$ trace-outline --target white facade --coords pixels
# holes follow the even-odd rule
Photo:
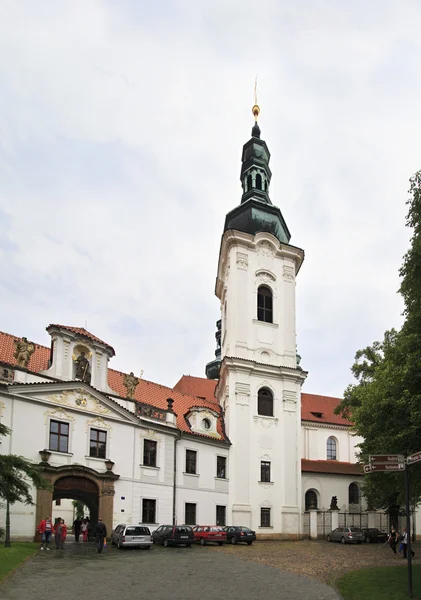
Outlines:
[[[221,301],[222,320],[221,335],[221,372],[216,394],[224,410],[227,433],[231,442],[230,509],[233,523],[246,525],[261,533],[298,537],[301,531],[301,431],[300,390],[306,374],[296,363],[295,300],[295,278],[303,258],[303,251],[281,243],[269,233],[248,234],[228,230],[222,240],[216,292]],[[269,323],[257,319],[258,289],[262,285],[271,290],[273,299],[273,319]],[[268,390],[273,398],[273,415],[258,414],[258,394],[261,389]],[[261,472],[263,462],[270,471],[270,481],[262,481]]]

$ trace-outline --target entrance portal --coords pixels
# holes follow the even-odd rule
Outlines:
[[[78,500],[88,507],[90,514],[90,521],[94,524],[98,521],[99,501],[99,492],[98,485],[91,480],[80,476],[66,476],[57,480],[54,486],[53,500],[64,499]]]
[[[113,517],[114,485],[119,476],[109,470],[102,473],[91,468],[80,465],[74,465],[54,467],[47,463],[41,465],[44,478],[50,482],[52,489],[37,489],[36,527],[47,516],[52,516],[52,504],[53,500],[68,498],[81,501],[89,508],[91,521],[94,526],[100,517],[101,517],[110,535],[113,524]]]

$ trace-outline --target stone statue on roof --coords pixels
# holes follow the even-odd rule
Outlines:
[[[35,346],[32,342],[28,341],[26,337],[23,336],[21,340],[14,340],[14,344],[16,349],[13,356],[17,361],[18,366],[27,368],[31,357],[35,350]]]
[[[126,397],[132,399],[134,398],[135,391],[137,386],[138,385],[140,380],[139,378],[135,376],[133,372],[129,372],[131,373],[129,375],[125,374],[123,378],[123,385],[126,387],[127,393]]]
[[[89,370],[89,361],[86,357],[84,351],[82,351],[79,356],[75,359],[76,371],[75,376],[82,381],[89,384],[91,379],[91,374]]]

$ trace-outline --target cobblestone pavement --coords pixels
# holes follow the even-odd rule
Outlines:
[[[269,600],[338,600],[338,595],[332,588],[323,583],[267,566],[243,560],[232,554],[226,554],[211,546],[186,548],[166,548],[156,545],[149,550],[127,549],[121,551],[109,545],[102,555],[97,555],[93,544],[67,543],[63,551],[40,552],[19,569],[0,586],[0,600],[43,600],[55,597],[61,600],[73,600],[82,596],[91,600],[133,600],[141,597],[150,600],[206,600],[227,596],[232,600],[262,599]],[[247,548],[252,552],[258,551],[259,543]]]
[[[217,552],[276,568],[285,571],[314,578],[331,585],[339,577],[347,572],[368,567],[389,566],[402,566],[406,564],[401,553],[394,555],[389,546],[380,544],[343,545],[339,543],[329,543],[323,540],[317,541],[278,542],[260,542],[252,546],[253,553],[247,545],[235,546],[227,545],[217,548]],[[415,551],[414,564],[420,564],[421,550],[420,544],[416,543],[413,547]]]

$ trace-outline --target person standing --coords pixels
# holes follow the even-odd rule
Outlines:
[[[44,550],[45,545],[45,550],[49,551],[49,545],[51,538],[53,528],[51,519],[49,516],[42,520],[38,527],[38,531],[42,536],[42,541],[41,545],[40,550]]]
[[[408,538],[408,534],[407,529],[405,526],[403,533],[403,537],[402,541],[403,547],[403,558],[405,559],[407,558]],[[415,555],[414,551],[411,548],[411,556],[414,557]]]
[[[63,519],[58,519],[58,522],[54,525],[55,541],[56,549],[64,549],[64,542],[67,536],[67,528],[65,524]]]
[[[97,547],[97,553],[102,553],[103,548],[104,544],[104,540],[107,536],[107,530],[105,525],[102,521],[102,518],[99,518],[93,532],[95,539]]]
[[[396,547],[398,539],[398,533],[394,526],[392,526],[389,534],[388,541],[391,548],[395,555],[396,555]]]
[[[83,542],[87,542],[88,540],[88,523],[85,517],[82,521],[81,528],[82,536],[83,538]]]
[[[75,541],[79,543],[79,539],[81,531],[81,527],[82,523],[80,518],[78,517],[77,517],[74,522],[73,525],[73,532],[75,537]]]

